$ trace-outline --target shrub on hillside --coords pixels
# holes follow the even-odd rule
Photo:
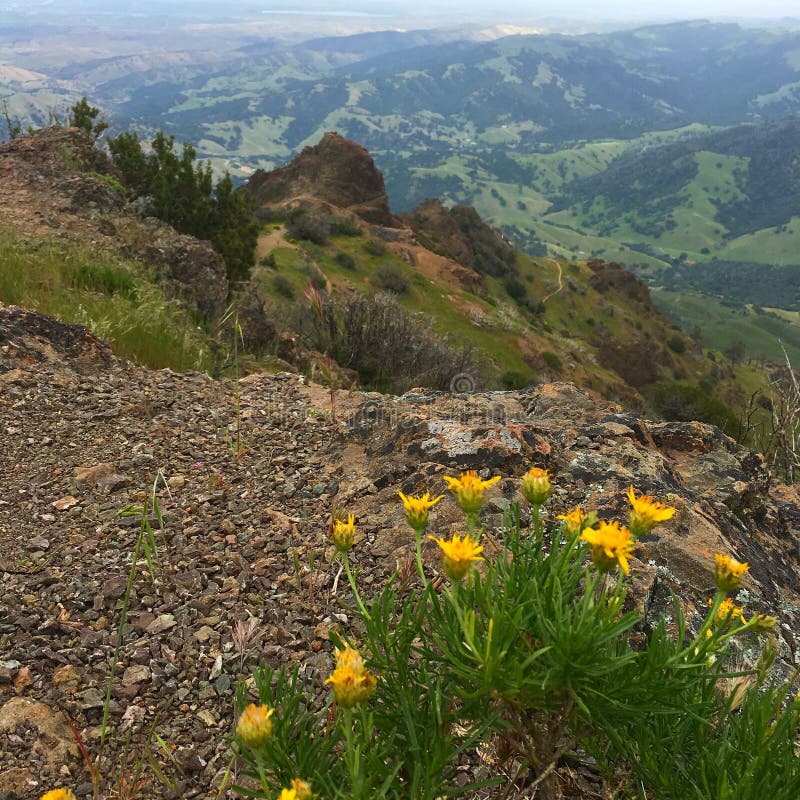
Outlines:
[[[330,228],[326,220],[309,212],[303,212],[289,216],[286,225],[286,231],[288,236],[293,239],[309,241],[316,244],[321,245],[326,243],[330,234]]]
[[[328,227],[332,236],[345,236],[354,237],[362,235],[362,229],[352,219],[336,215],[331,215],[328,219]]]
[[[667,340],[667,344],[670,349],[677,354],[683,354],[686,349],[685,339],[680,335],[676,334],[671,336]]]
[[[379,256],[386,254],[387,250],[386,243],[379,239],[373,238],[368,238],[363,245],[364,250],[370,255]]]
[[[546,365],[555,372],[561,372],[564,367],[560,358],[557,354],[550,351],[543,351],[542,357]]]
[[[503,282],[504,288],[511,298],[520,303],[527,300],[527,291],[525,285],[515,276],[507,276]]]
[[[255,201],[248,193],[236,190],[228,173],[214,185],[210,164],[203,165],[197,162],[194,148],[185,142],[180,153],[175,151],[175,138],[159,132],[152,141],[150,151],[145,153],[137,134],[124,132],[108,142],[113,161],[122,174],[125,185],[136,196],[147,198],[150,213],[183,232],[209,241],[225,261],[228,281],[246,280],[255,261],[259,226],[254,217]]]
[[[295,287],[291,281],[284,275],[278,274],[272,280],[272,287],[279,295],[287,299],[294,299],[296,295]]]
[[[410,282],[408,277],[404,270],[398,265],[389,262],[379,265],[376,270],[373,280],[374,284],[380,289],[400,295],[408,293],[410,289]]]
[[[476,384],[480,382],[483,370],[471,349],[457,346],[433,330],[427,318],[407,312],[392,295],[382,294],[368,296],[350,294],[335,300],[323,295],[319,314],[305,304],[299,308],[299,316],[291,327],[302,332],[311,347],[322,352],[328,352],[339,365],[356,371],[362,384],[378,391],[402,392],[413,386],[424,386],[437,389],[449,389],[451,378],[462,373],[469,373]]]
[[[339,251],[335,255],[334,259],[339,266],[349,270],[355,270],[357,267],[357,263],[354,257],[347,253]]]
[[[667,420],[687,422],[696,420],[714,425],[730,436],[737,437],[741,428],[737,415],[723,402],[707,394],[700,386],[673,381],[659,383],[654,386],[650,396],[651,403],[656,411]]]

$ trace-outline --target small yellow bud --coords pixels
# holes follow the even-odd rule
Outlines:
[[[353,547],[355,534],[354,514],[349,514],[347,522],[337,519],[333,522],[332,535],[333,540],[336,547],[340,552],[347,552]]]
[[[76,797],[70,789],[59,788],[59,789],[50,790],[41,796],[40,800],[76,800]]]
[[[526,500],[532,505],[537,506],[543,505],[550,497],[552,490],[548,471],[533,466],[523,477],[521,481],[521,491]]]
[[[777,617],[756,613],[751,619],[752,628],[757,632],[762,633],[771,631],[777,624]]]
[[[242,713],[236,728],[236,732],[242,743],[249,747],[259,747],[268,741],[272,733],[273,725],[271,718],[275,710],[265,705],[250,704]]]

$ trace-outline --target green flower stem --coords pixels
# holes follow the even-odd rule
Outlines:
[[[422,582],[424,588],[426,588],[428,584],[424,571],[421,552],[422,538],[425,527],[421,528],[414,528],[416,543],[416,563],[417,571]]]
[[[345,570],[351,587],[352,592],[362,616],[367,621],[371,621],[371,616],[367,611],[358,591],[356,583],[349,564],[349,560],[347,552],[343,552],[343,558]]]
[[[342,723],[345,742],[345,761],[348,769],[350,780],[352,796],[353,800],[357,800],[361,797],[360,754],[360,746],[355,742],[353,728],[353,714],[351,708],[342,709],[341,725]]]
[[[534,530],[534,535],[538,541],[543,541],[544,537],[544,525],[540,513],[541,505],[531,505],[531,511]],[[553,549],[557,534],[554,528],[553,534],[552,532],[551,550]]]
[[[711,608],[703,625],[697,635],[695,641],[702,643],[706,640],[706,633],[711,627],[716,618],[719,607],[726,597],[726,592],[717,591],[714,596]]]

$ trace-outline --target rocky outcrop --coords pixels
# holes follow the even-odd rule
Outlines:
[[[455,221],[446,207],[437,199],[426,199],[412,213],[410,217],[411,225],[421,242],[432,251],[445,256],[467,267],[475,267],[475,256],[469,240]]]
[[[156,278],[163,284],[171,296],[180,298],[188,307],[197,309],[206,319],[213,320],[219,317],[225,309],[228,293],[225,262],[209,243],[188,235],[178,233],[173,229],[152,220],[147,221],[153,235],[147,240],[143,240],[139,247],[130,248],[126,251],[154,266]]]
[[[178,233],[171,227],[151,218],[143,219],[136,205],[129,202],[119,182],[120,175],[103,151],[83,132],[76,128],[50,127],[0,145],[0,223],[22,239],[42,239],[67,244],[76,242],[96,253],[116,253],[145,262],[162,279],[169,296],[179,298],[210,321],[219,317],[227,306],[228,286],[224,261],[209,243]]]
[[[5,306],[0,302],[0,387],[4,379],[9,380],[11,371],[19,372],[20,368],[33,363],[46,363],[76,368],[82,371],[107,367],[114,361],[111,348],[83,326],[62,323],[49,316],[14,306]]]
[[[317,145],[305,148],[290,164],[271,172],[257,171],[245,186],[255,197],[259,205],[272,206],[290,205],[291,202],[311,198],[351,212],[367,222],[388,227],[396,226],[397,222],[389,211],[388,200],[382,175],[364,147],[333,132],[328,132]]]
[[[445,208],[438,199],[428,199],[413,211],[409,218],[409,222],[422,243],[431,250],[474,270],[481,275],[508,276],[516,275],[516,253],[503,236],[501,232],[487,224],[472,206],[457,205],[450,209]]]

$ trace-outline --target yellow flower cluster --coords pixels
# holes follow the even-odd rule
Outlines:
[[[462,538],[458,534],[454,534],[449,542],[433,536],[427,537],[438,544],[443,554],[443,563],[445,572],[452,581],[460,581],[472,567],[473,562],[483,560],[479,554],[483,551],[482,547],[467,534]]]
[[[720,603],[716,613],[716,623],[721,624],[728,622],[732,622],[737,619],[744,625],[746,621],[743,614],[743,608],[739,606],[735,606],[732,598],[727,598]],[[708,602],[710,606],[714,602],[711,599]]]
[[[76,797],[70,789],[59,788],[47,792],[41,796],[40,800],[76,800]]]
[[[268,741],[272,733],[273,727],[272,716],[275,710],[265,705],[249,704],[242,713],[236,728],[236,732],[242,743],[249,747],[259,747]]]
[[[351,708],[369,699],[374,693],[376,686],[376,679],[365,667],[359,652],[349,647],[336,650],[336,668],[326,680],[325,684],[331,684],[336,701],[342,708]]]
[[[567,534],[571,536],[575,535],[592,526],[596,523],[597,519],[595,512],[584,513],[579,505],[572,510],[565,514],[557,515],[557,519],[562,521]]]
[[[448,489],[453,493],[460,508],[466,513],[472,515],[477,514],[482,507],[484,492],[500,480],[500,476],[496,476],[484,481],[479,478],[475,470],[464,472],[460,478],[444,476],[444,479],[448,485]]]

